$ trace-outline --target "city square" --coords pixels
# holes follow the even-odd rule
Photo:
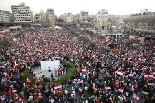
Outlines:
[[[108,10],[104,9],[98,10],[95,15],[91,14],[86,10],[82,10],[77,14],[67,13],[61,14],[58,18],[55,14],[55,9],[47,8],[46,12],[41,10],[40,13],[33,14],[29,6],[24,3],[17,5],[10,5],[12,12],[0,10],[0,86],[0,103],[155,103],[155,29],[155,12],[151,12],[147,9],[142,10],[139,12],[128,15],[113,15],[108,13]]]

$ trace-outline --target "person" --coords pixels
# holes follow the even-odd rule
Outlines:
[[[53,73],[51,73],[51,80],[55,79],[53,77]]]
[[[58,73],[56,69],[55,70],[55,77],[57,77]]]

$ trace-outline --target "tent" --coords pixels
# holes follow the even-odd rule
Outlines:
[[[62,29],[62,27],[56,26],[55,25],[55,29]]]

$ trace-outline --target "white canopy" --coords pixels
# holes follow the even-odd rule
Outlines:
[[[62,27],[56,26],[55,25],[55,29],[62,29]]]

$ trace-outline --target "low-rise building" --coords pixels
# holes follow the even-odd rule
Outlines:
[[[44,12],[39,12],[41,13],[36,13],[34,16],[34,22],[45,22],[46,20],[46,16]]]
[[[10,22],[11,18],[11,13],[8,11],[0,10],[0,22]]]

